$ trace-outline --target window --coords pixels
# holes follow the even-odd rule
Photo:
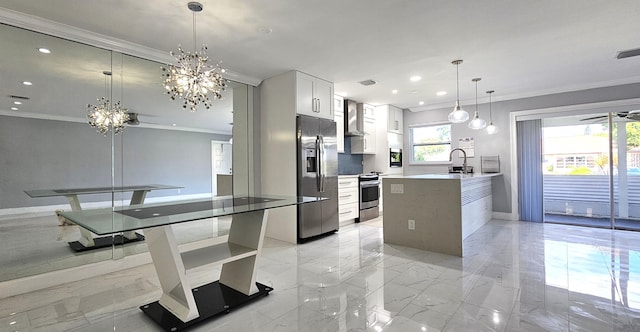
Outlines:
[[[451,124],[445,124],[429,125],[410,128],[412,149],[411,160],[414,163],[425,163],[448,162],[451,149]]]

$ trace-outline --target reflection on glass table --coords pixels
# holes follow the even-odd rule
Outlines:
[[[134,191],[130,201],[130,205],[134,205],[143,204],[147,193],[152,190],[177,189],[183,188],[175,186],[153,184],[151,185],[140,185],[115,187],[100,187],[84,188],[62,189],[48,189],[26,190],[25,193],[32,198],[36,198],[60,196],[66,197],[70,204],[72,211],[78,211],[82,210],[78,196],[79,195],[110,193],[116,193]],[[134,232],[125,232],[121,235],[105,237],[94,238],[91,232],[82,227],[80,229],[81,237],[79,241],[69,242],[70,247],[77,252],[112,246],[114,244],[130,243],[144,240],[144,236]]]

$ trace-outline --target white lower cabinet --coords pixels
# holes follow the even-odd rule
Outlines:
[[[339,222],[342,222],[357,218],[359,217],[359,199],[358,176],[338,176],[338,200]]]

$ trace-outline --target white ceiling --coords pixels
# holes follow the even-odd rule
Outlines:
[[[494,100],[499,100],[640,81],[640,57],[616,60],[616,52],[640,47],[640,0],[567,0],[515,1],[493,0],[478,1],[458,0],[346,0],[243,0],[203,0],[204,11],[197,15],[198,43],[208,43],[210,57],[221,60],[231,71],[261,80],[295,69],[335,82],[335,91],[358,101],[376,104],[389,104],[417,111],[452,105],[455,98],[455,68],[451,60],[463,59],[460,69],[460,91],[463,104],[473,102],[475,88],[471,78],[481,77],[478,90],[481,103],[486,99],[485,90],[495,89]],[[2,0],[2,7],[148,47],[163,52],[175,50],[179,44],[192,48],[192,13],[186,8],[187,1],[165,0],[148,1]],[[368,79],[377,80],[376,86],[364,87],[356,82]],[[409,82],[411,75],[422,75],[422,81]],[[436,91],[449,91],[446,96],[436,96]]]

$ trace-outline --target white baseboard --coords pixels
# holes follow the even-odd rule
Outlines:
[[[495,212],[495,210],[492,214],[493,219],[508,220],[513,221],[517,221],[518,219],[518,217],[516,213],[515,213]]]

